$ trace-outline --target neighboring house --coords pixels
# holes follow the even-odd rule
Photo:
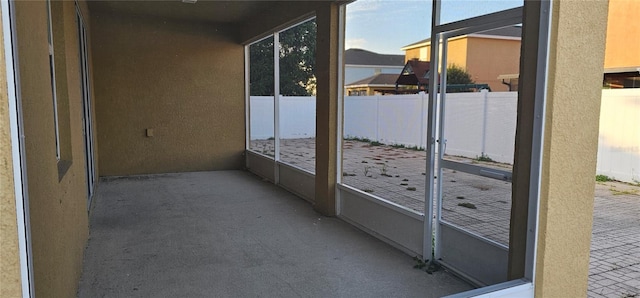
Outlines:
[[[379,74],[399,74],[403,68],[405,63],[403,55],[380,54],[362,49],[348,49],[344,52],[345,70],[345,77],[344,81],[346,86],[355,82]]]
[[[427,91],[429,83],[430,69],[430,63],[425,61],[413,60],[409,60],[406,64],[400,75],[397,78],[395,84],[399,92],[401,87],[405,91],[410,90],[410,93],[415,93],[421,91]]]
[[[617,1],[610,1],[608,15],[608,22],[604,66],[604,86],[611,88],[640,88],[640,23],[637,21],[640,16],[640,1],[634,0],[619,0]]]
[[[345,86],[347,95],[352,96],[369,96],[373,95],[417,93],[428,89],[430,62],[415,60],[409,60],[398,74],[378,74],[352,83]]]
[[[521,27],[513,26],[456,37],[449,40],[448,49],[448,59],[451,64],[455,64],[464,68],[472,75],[472,79],[477,83],[488,83],[492,91],[518,91]],[[640,1],[630,0],[611,1],[609,6],[604,67],[603,86],[610,88],[640,88],[640,38],[629,38],[640,36],[640,24],[636,21],[640,11]],[[428,62],[430,53],[430,38],[402,47],[405,52],[405,60],[417,59]]]
[[[491,91],[510,91],[509,87],[497,76],[507,74],[519,73],[520,48],[522,31],[520,26],[513,26],[485,31],[451,38],[448,42],[448,59],[449,65],[454,64],[466,70],[477,84],[489,84]],[[431,39],[425,39],[402,48],[405,53],[405,61],[416,59],[423,61],[429,61]]]
[[[379,74],[357,81],[345,86],[347,96],[366,96],[392,94],[415,94],[421,92],[428,92],[429,79],[430,73],[430,63],[426,61],[421,61],[414,59],[407,62],[400,74]],[[487,84],[447,84],[447,92],[459,92],[478,91],[482,89],[490,89]],[[517,86],[517,78],[516,80],[516,88]]]
[[[381,73],[356,81],[350,84],[345,86],[346,90],[346,95],[351,96],[370,96],[383,94],[390,93],[394,93],[396,88],[396,81],[398,78],[398,74],[391,74]]]

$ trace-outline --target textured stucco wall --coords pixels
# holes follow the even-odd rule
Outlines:
[[[640,66],[640,37],[640,22],[637,21],[640,16],[640,1],[636,0],[611,0],[609,6],[608,23],[606,41],[606,46],[604,68]]]
[[[341,15],[338,4],[327,2],[316,10],[317,33],[316,56],[317,99],[316,104],[316,144],[315,193],[314,210],[328,216],[336,216],[336,197],[335,193],[337,180],[336,174],[337,154],[337,135],[338,95],[344,84],[338,81],[340,71],[344,69],[338,62],[338,54],[344,50],[338,46],[341,44],[340,37],[345,35],[338,26]]]
[[[81,270],[83,252],[88,234],[88,221],[86,207],[86,193],[84,149],[81,121],[81,100],[78,53],[78,43],[74,2],[68,1],[61,3],[59,14],[54,15],[54,19],[63,23],[63,30],[57,32],[56,40],[64,42],[64,52],[55,52],[56,57],[66,56],[66,73],[56,72],[57,77],[65,78],[67,89],[66,94],[57,93],[68,98],[67,112],[60,114],[68,116],[69,147],[71,159],[71,164],[65,175],[59,179],[57,162],[55,154],[55,142],[52,92],[48,56],[46,5],[44,1],[16,1],[15,6],[16,31],[18,43],[20,79],[23,110],[28,186],[30,206],[30,218],[36,297],[74,297]]]
[[[562,0],[553,2],[548,74],[547,105],[545,124],[538,241],[536,268],[535,293],[537,297],[586,297],[593,207],[598,130],[607,12],[607,1]],[[575,80],[575,74],[580,74],[580,80]]]
[[[100,14],[92,17],[92,40],[95,87],[95,100],[100,176],[172,172],[238,169],[243,168],[244,134],[244,47],[234,41],[234,31],[227,27],[212,25],[181,23],[154,18],[135,16]],[[153,137],[147,137],[146,129],[153,129]]]
[[[0,297],[19,297],[22,295],[21,290],[21,281],[17,226],[12,159],[12,142],[10,134],[7,87],[5,67],[4,51],[3,47],[0,47],[0,71],[0,91]],[[0,22],[0,41],[3,37],[2,30],[2,25]]]

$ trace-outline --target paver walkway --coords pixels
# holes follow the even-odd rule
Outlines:
[[[616,182],[597,183],[596,190],[589,281],[589,297],[640,297],[640,187]],[[348,140],[343,143],[343,183],[384,199],[414,210],[420,213],[424,213],[426,152],[387,146],[376,146],[360,141]],[[443,219],[508,246],[509,223],[511,203],[511,183],[467,174],[445,169],[443,173]],[[315,139],[289,139],[281,141],[281,161],[314,172],[315,162]],[[273,141],[257,140],[252,142],[252,148],[263,154],[273,155]],[[488,167],[509,168],[509,165],[490,163],[455,157],[450,157],[459,162],[480,163]]]

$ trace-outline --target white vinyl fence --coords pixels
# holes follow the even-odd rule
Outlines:
[[[609,90],[603,90],[600,117],[599,140],[597,162],[597,173],[609,176],[621,181],[629,182],[640,183],[640,89],[611,89]]]
[[[517,92],[478,92],[476,93],[455,93],[447,94],[445,109],[445,126],[446,154],[474,158],[484,155],[498,162],[513,163],[517,100]],[[427,94],[411,95],[383,96],[347,96],[344,101],[344,137],[367,139],[387,144],[400,144],[410,147],[426,147],[427,111]],[[598,173],[610,176],[622,181],[632,182],[640,180],[640,89],[619,89],[617,90],[603,90],[598,157]],[[281,96],[279,101],[281,138],[286,139],[315,137],[315,97],[287,97]],[[251,139],[266,139],[273,137],[274,97],[251,97]]]

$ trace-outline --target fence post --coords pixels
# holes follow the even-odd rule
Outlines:
[[[481,152],[481,156],[485,155],[486,148],[487,126],[488,102],[488,90],[484,89],[481,92],[483,96],[483,112],[482,129]]]
[[[380,95],[376,95],[375,97],[376,101],[376,116],[375,125],[376,123],[375,141],[380,141],[379,135],[380,117],[380,108],[379,110]]]
[[[418,147],[422,147],[423,145],[426,149],[425,134],[426,134],[425,107],[425,98],[426,100],[425,92],[421,91],[420,93],[419,91],[421,103],[420,116],[420,138],[419,142]]]

